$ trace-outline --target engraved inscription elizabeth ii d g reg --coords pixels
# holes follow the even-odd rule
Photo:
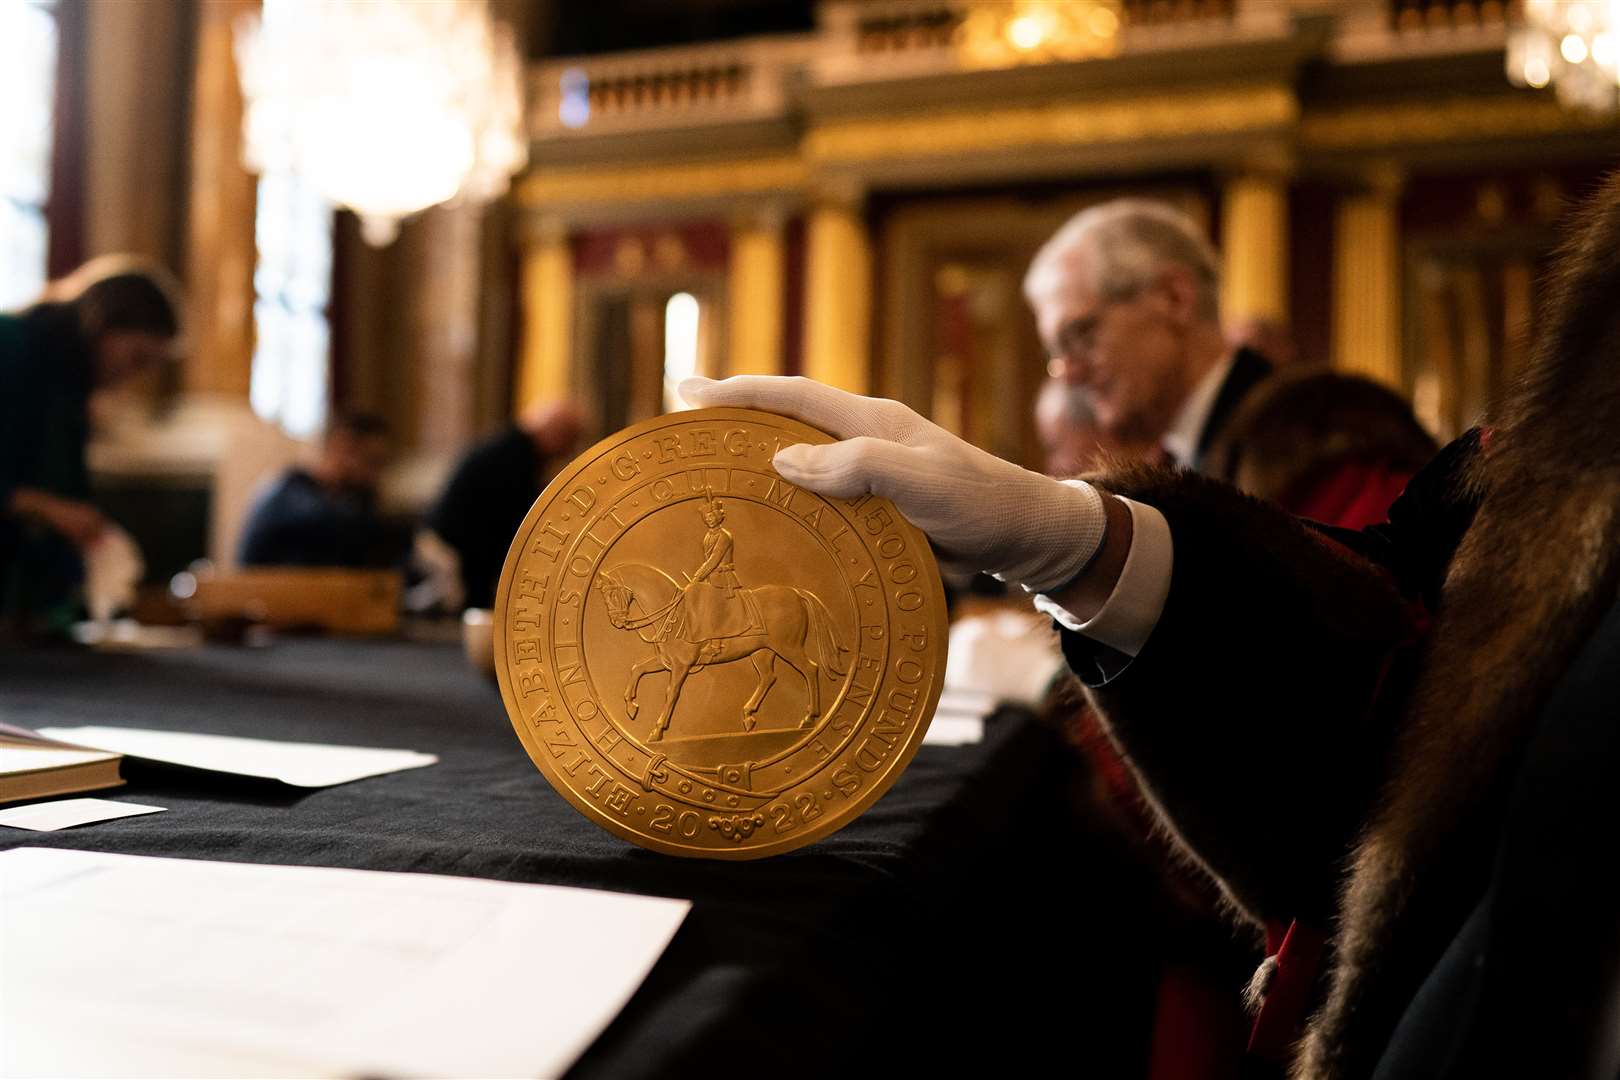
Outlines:
[[[626,429],[578,457],[546,488],[516,534],[499,583],[494,624],[497,674],[508,713],[532,760],[557,790],[588,818],[626,840],[669,854],[739,860],[777,854],[820,839],[857,817],[890,786],[916,752],[938,700],[945,666],[946,612],[938,570],[926,538],[881,498],[830,499],[786,483],[769,464],[782,445],[833,440],[800,422],[750,410],[712,409],[663,416]]]

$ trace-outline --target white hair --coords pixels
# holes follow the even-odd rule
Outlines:
[[[1146,287],[1168,266],[1179,266],[1192,273],[1198,290],[1198,316],[1212,322],[1219,319],[1219,272],[1215,251],[1200,229],[1186,214],[1162,202],[1127,197],[1089,207],[1073,216],[1044,244],[1033,259],[1024,280],[1025,295],[1032,298],[1050,276],[1065,269],[1079,250],[1088,253],[1092,290],[1106,299],[1127,299]]]

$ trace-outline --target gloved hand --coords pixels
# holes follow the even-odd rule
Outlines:
[[[690,377],[678,387],[684,399],[697,406],[754,408],[799,419],[843,441],[821,446],[798,444],[779,450],[772,463],[784,479],[822,495],[848,498],[870,493],[892,500],[899,511],[930,538],[947,572],[984,571],[1034,592],[1049,592],[1077,577],[1099,548],[1105,531],[1104,503],[1097,489],[1078,481],[1060,482],[1012,464],[957,438],[897,401],[861,397],[800,377],[738,376],[721,381]]]
[[[133,537],[118,525],[106,521],[97,539],[84,548],[84,577],[83,588],[85,604],[93,621],[106,623],[119,611],[132,605],[136,596],[136,587],[144,573],[145,563],[139,547]]]

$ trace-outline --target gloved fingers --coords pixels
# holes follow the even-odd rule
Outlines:
[[[784,448],[774,456],[773,465],[783,478],[817,493],[834,497],[851,497],[871,493],[892,499],[909,488],[903,479],[914,466],[906,457],[914,451],[895,443],[879,438],[860,436],[825,445],[797,444]]]
[[[803,377],[741,375],[717,381],[695,376],[683,380],[677,388],[684,399],[697,406],[755,408],[801,420],[841,440],[861,436],[889,437],[891,414],[887,406],[898,404],[879,399],[862,397]]]

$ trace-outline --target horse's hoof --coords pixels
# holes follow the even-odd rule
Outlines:
[[[809,715],[800,723],[800,729],[807,729],[813,727],[818,717],[814,715]]]
[[[655,728],[649,737],[649,741],[652,742],[661,741],[663,734],[663,728]]]
[[[626,703],[627,718],[634,719],[637,715],[639,711],[639,705],[634,701]]]
[[[756,719],[754,715],[750,713],[745,713],[742,717],[742,724],[745,732],[752,732],[756,726]]]

